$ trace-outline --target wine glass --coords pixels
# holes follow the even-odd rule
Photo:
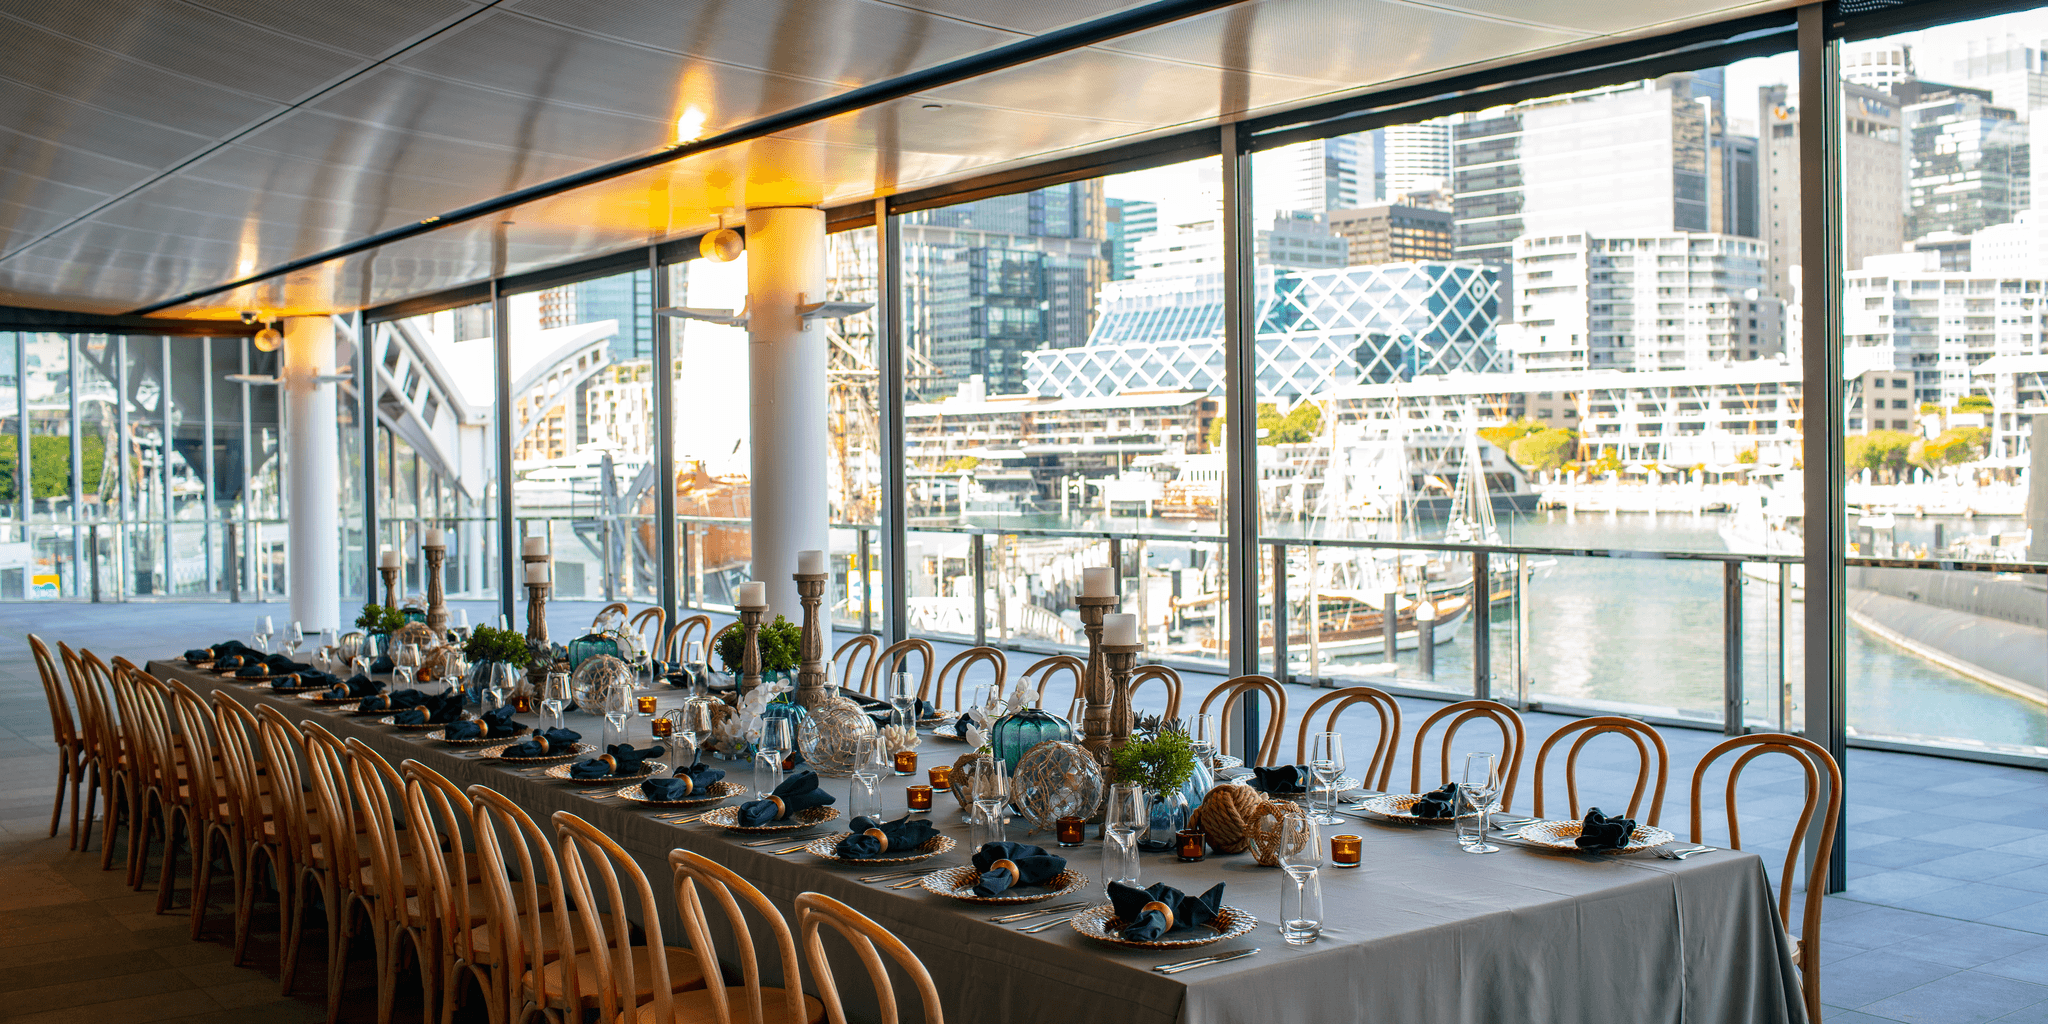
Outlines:
[[[691,753],[691,764],[697,763],[701,758],[700,744],[713,733],[712,711],[713,703],[707,699],[703,700],[693,698],[686,701],[675,716],[675,724],[672,735],[688,747]]]
[[[854,817],[865,815],[879,820],[881,812],[876,786],[886,762],[880,751],[887,745],[880,736],[859,736],[854,739],[855,754],[849,787],[849,816]]]
[[[1118,783],[1111,786],[1106,797],[1103,828],[1102,875],[1106,894],[1109,882],[1121,882],[1134,886],[1139,885],[1139,870],[1138,838],[1149,828],[1149,803],[1142,785]]]
[[[756,760],[757,796],[764,799],[782,782],[784,760],[795,748],[794,722],[786,717],[764,718]]]
[[[691,691],[693,695],[701,693],[707,681],[704,646],[702,641],[692,640],[685,644],[684,665],[687,675],[691,682]]]
[[[1320,886],[1318,872],[1324,858],[1322,841],[1315,818],[1306,813],[1292,812],[1282,817],[1279,853],[1279,861],[1289,880],[1283,884],[1282,901],[1278,927],[1285,942],[1296,945],[1312,943],[1319,937],[1322,921]]]
[[[567,672],[551,671],[546,674],[541,695],[542,705],[548,717],[552,719],[556,728],[565,728],[564,710],[570,701],[570,678]]]
[[[394,673],[399,687],[411,686],[418,675],[422,663],[420,651],[415,643],[400,643],[395,646],[393,657]]]
[[[263,653],[271,653],[271,638],[274,633],[270,616],[261,616],[256,618],[253,629],[253,637],[256,647]]]
[[[491,665],[487,682],[490,688],[494,707],[503,707],[512,694],[516,692],[521,673],[515,667],[507,663],[500,662]]]
[[[892,708],[902,714],[892,716],[892,720],[907,721],[914,729],[916,722],[915,696],[909,691],[909,673],[900,671],[892,674],[889,681],[887,699]]]
[[[1465,852],[1477,854],[1497,853],[1501,848],[1488,842],[1487,832],[1493,801],[1501,788],[1494,754],[1490,752],[1473,752],[1466,755],[1464,774],[1459,784],[1459,791],[1467,806],[1473,809],[1477,816],[1477,833],[1473,842],[1464,846]]]
[[[1216,728],[1216,715],[1212,713],[1200,713],[1195,715],[1192,724],[1191,741],[1193,749],[1200,763],[1213,768],[1220,750]]]
[[[608,743],[625,743],[624,725],[628,718],[632,715],[634,706],[634,693],[631,685],[617,684],[607,688],[603,694],[602,705],[605,718],[610,726]]]
[[[300,621],[292,621],[285,632],[284,641],[287,657],[295,657],[298,650],[306,638]]]
[[[1317,824],[1332,825],[1344,823],[1334,813],[1338,782],[1345,769],[1342,736],[1335,732],[1321,732],[1313,735],[1309,765],[1316,787],[1315,801],[1318,806],[1312,817]]]

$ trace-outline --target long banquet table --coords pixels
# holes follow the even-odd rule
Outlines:
[[[338,735],[359,737],[393,762],[414,758],[464,786],[481,782],[510,796],[543,823],[556,810],[568,810],[604,829],[637,859],[658,893],[667,891],[666,853],[677,846],[711,857],[749,879],[793,920],[793,897],[807,890],[830,895],[882,923],[918,954],[936,982],[947,1017],[955,1021],[1320,1024],[1343,1021],[1457,1024],[1631,1022],[1804,1022],[1790,940],[1777,924],[1772,891],[1759,857],[1721,850],[1674,862],[1648,856],[1554,854],[1513,847],[1485,857],[1463,853],[1443,829],[1370,821],[1330,829],[1363,836],[1363,868],[1321,870],[1325,927],[1317,943],[1286,946],[1275,931],[1282,873],[1237,854],[1183,865],[1170,853],[1144,854],[1144,882],[1164,881],[1190,893],[1227,881],[1226,900],[1262,922],[1247,936],[1195,950],[1148,952],[1103,946],[1062,925],[1031,935],[987,920],[1004,911],[857,879],[888,868],[857,869],[800,853],[775,854],[797,842],[750,848],[714,825],[671,825],[619,799],[592,799],[617,787],[591,789],[506,770],[451,746],[167,660],[150,662],[150,673],[276,705],[295,720],[313,718]],[[966,831],[952,796],[939,793],[934,820],[960,847],[925,863],[935,869],[967,862]],[[834,955],[834,972],[856,1018],[873,1019],[871,996],[855,959]],[[1170,976],[1150,968],[1200,955],[1256,947],[1259,954]],[[1057,902],[1100,895],[1099,842],[1061,852],[1093,881],[1087,889]],[[925,737],[919,767],[951,762],[966,749],[957,742]],[[601,717],[571,714],[568,723],[594,742],[603,732]],[[884,778],[885,807],[902,814],[903,790]],[[661,912],[665,941],[681,943],[672,906]],[[846,782],[824,780],[843,808]],[[899,987],[899,1005],[915,1007],[915,994]],[[775,956],[767,951],[761,969],[774,978]],[[741,762],[730,777],[749,783],[749,769]],[[1028,838],[1053,849],[1050,835]]]

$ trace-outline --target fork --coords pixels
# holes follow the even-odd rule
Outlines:
[[[1705,846],[1696,846],[1680,850],[1674,850],[1667,847],[1658,847],[1653,851],[1658,858],[1680,861],[1697,854],[1712,851],[1716,848]]]
[[[1086,901],[1072,901],[1027,911],[1001,915],[988,919],[993,923],[1012,923],[1046,915],[1083,909],[1089,905]]]
[[[805,839],[808,846],[808,840],[816,838],[813,834],[794,836],[784,835],[749,841],[740,844],[749,847],[763,847],[786,842],[796,839]]]
[[[1036,933],[1071,922],[1079,915],[1070,915],[1063,917],[1056,917],[1050,920],[1032,925],[1019,929],[1019,933]]]

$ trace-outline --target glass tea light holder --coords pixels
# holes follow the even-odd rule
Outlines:
[[[652,719],[650,726],[652,736],[658,739],[666,739],[673,735],[673,729],[674,723],[671,717],[659,716]]]
[[[1061,847],[1076,847],[1082,845],[1086,831],[1086,822],[1084,818],[1070,815],[1059,818],[1055,824],[1056,843]]]
[[[950,791],[950,777],[953,766],[941,764],[930,767],[927,771],[928,778],[932,789],[936,791]]]
[[[530,714],[533,710],[533,702],[527,693],[521,692],[514,695],[512,701],[515,713],[520,714]]]
[[[1200,830],[1184,829],[1177,832],[1177,857],[1182,862],[1199,862],[1205,858],[1206,833]]]
[[[913,785],[906,788],[906,800],[908,809],[912,811],[928,812],[932,809],[933,795],[933,788],[928,785]]]
[[[916,750],[899,750],[894,753],[893,758],[894,770],[897,775],[902,776],[914,775],[917,770],[918,757]],[[924,787],[928,789],[933,787]]]
[[[1355,868],[1360,865],[1362,843],[1361,836],[1345,834],[1333,836],[1331,840],[1331,861],[1334,866],[1340,868]]]
[[[655,715],[657,708],[657,697],[651,694],[638,696],[636,701],[638,714],[643,717],[649,717]]]

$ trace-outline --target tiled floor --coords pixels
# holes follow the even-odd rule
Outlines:
[[[224,931],[229,921],[219,887],[206,941],[188,941],[184,915],[156,916],[153,886],[133,894],[116,872],[100,873],[97,853],[78,855],[46,836],[53,761],[45,706],[22,638],[27,631],[137,660],[244,633],[252,616],[268,612],[282,621],[283,605],[0,605],[0,648],[17,653],[0,665],[0,946],[13,970],[0,973],[0,1019],[38,1022],[291,1021],[324,1017],[321,941],[311,934],[294,996],[278,995],[275,926],[261,906],[249,968],[232,967]],[[1943,1024],[1992,1021],[2048,1023],[2048,772],[1857,749],[1848,760],[1850,889],[1825,901],[1823,991],[1830,1022],[1904,1021]],[[1747,848],[1766,854],[1787,835],[1802,801],[1797,777],[1759,764],[1746,775],[1740,797]],[[1673,759],[1663,825],[1686,834],[1691,766],[1720,738],[1710,732],[1666,730]],[[1634,780],[1634,755],[1595,743],[1579,782],[1588,794],[1625,793]],[[365,955],[352,964],[345,1019],[371,1020],[374,993]],[[593,605],[556,605],[556,635],[587,621]],[[1527,717],[1532,747],[1567,719],[1536,713]],[[417,995],[402,992],[398,1019],[417,1019]],[[1437,705],[1404,700],[1411,726]],[[1528,808],[1533,781],[1525,775],[1516,807]],[[489,621],[496,609],[472,604],[471,621]],[[1291,693],[1295,718],[1315,694]],[[1725,842],[1725,828],[1709,822],[1707,842]],[[1190,695],[1204,692],[1214,680],[1188,679]],[[1710,813],[1719,809],[1718,785],[1708,786]],[[1397,763],[1395,786],[1405,784],[1406,754]],[[1561,768],[1551,766],[1547,785],[1561,784]],[[1352,739],[1354,754],[1372,739],[1360,734]]]

